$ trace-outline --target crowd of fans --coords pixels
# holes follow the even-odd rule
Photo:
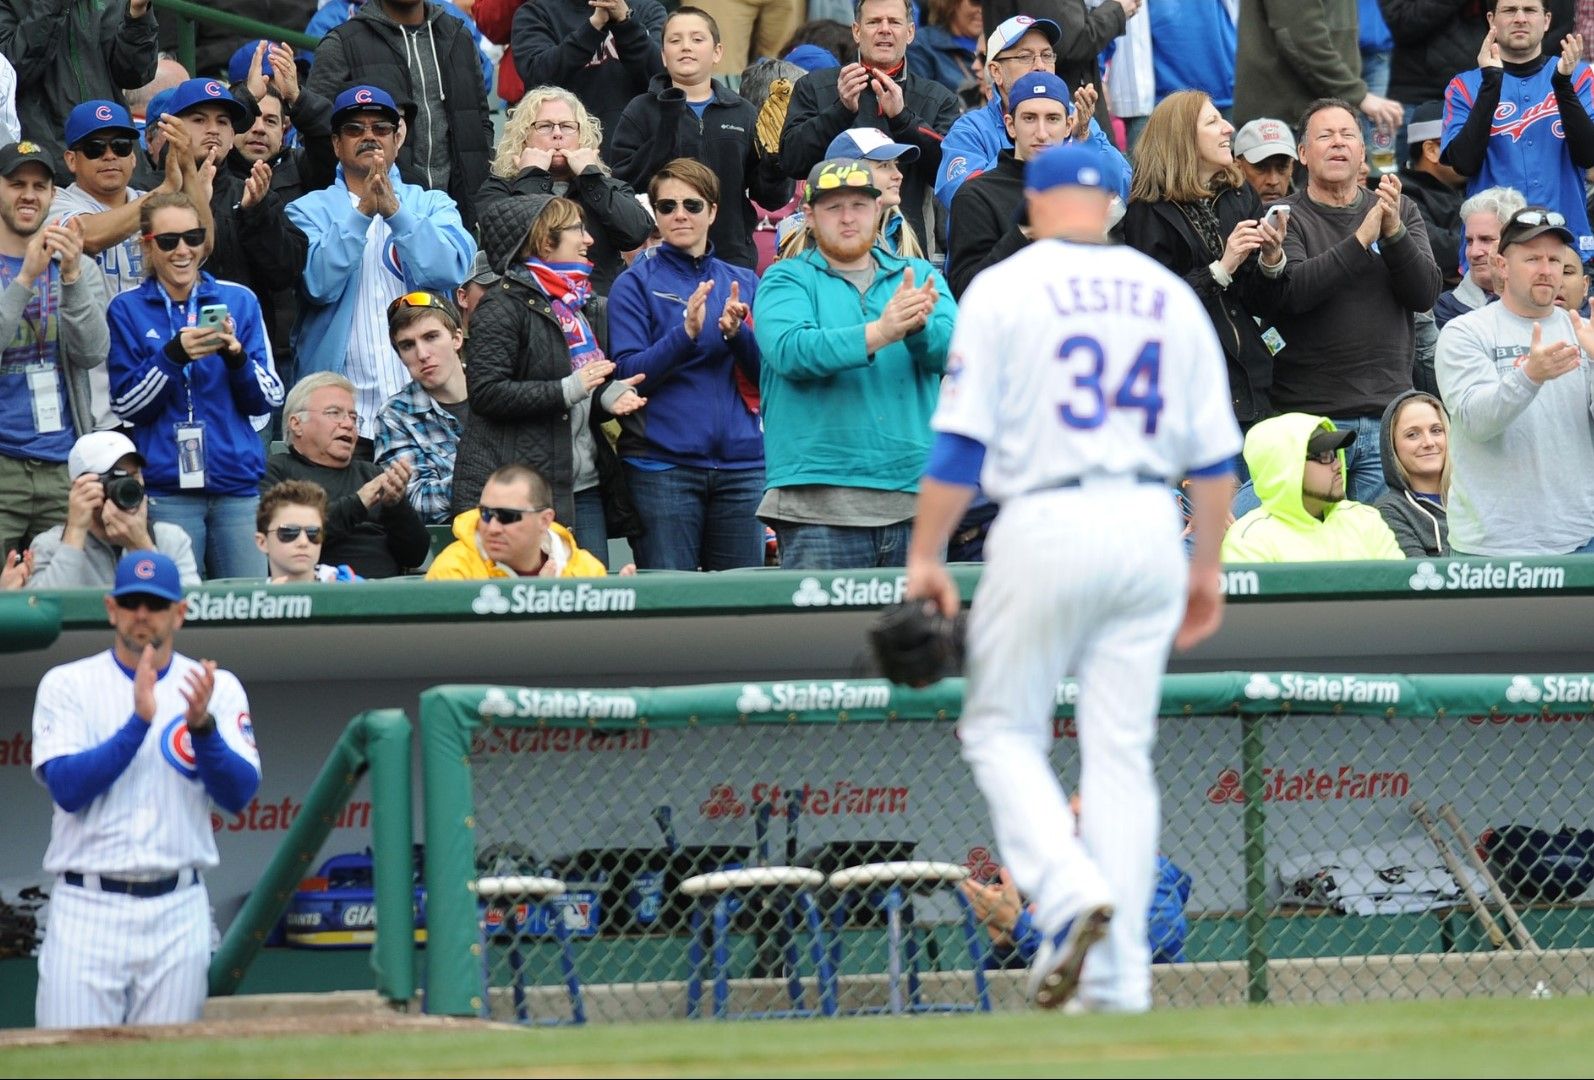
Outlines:
[[[1594,378],[1590,371],[1588,174],[1594,170],[1594,5],[1560,0],[1220,0],[701,0],[694,7],[654,0],[284,0],[240,6],[321,36],[313,53],[201,26],[195,73],[160,51],[176,29],[148,0],[0,0],[0,587],[107,585],[123,549],[161,549],[190,583],[205,579],[340,580],[603,573],[611,540],[625,539],[643,570],[900,566],[958,304],[976,274],[1032,242],[1023,209],[1026,163],[1067,140],[1091,145],[1119,199],[1110,236],[1159,260],[1191,284],[1223,344],[1235,416],[1248,434],[1225,557],[1249,562],[1594,551]],[[979,499],[954,538],[954,557],[976,558],[995,507]],[[450,526],[455,543],[431,562],[431,526]]]

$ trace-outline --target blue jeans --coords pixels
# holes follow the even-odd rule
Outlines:
[[[595,486],[574,494],[575,512],[575,522],[565,523],[574,536],[577,546],[587,551],[607,565],[609,559],[607,526],[600,486]]]
[[[911,529],[911,520],[880,527],[854,527],[782,522],[774,524],[778,540],[781,568],[815,570],[863,569],[904,566]]]
[[[1575,555],[1588,554],[1594,554],[1594,538],[1591,539],[1570,553]]]
[[[163,522],[178,525],[188,534],[202,575],[206,579],[264,577],[267,571],[266,559],[255,543],[258,496],[235,497],[198,494],[151,496],[149,503],[150,523]]]
[[[645,532],[631,542],[639,569],[710,571],[763,565],[764,525],[755,515],[764,490],[765,469],[717,470],[680,466],[657,472],[626,466],[629,489],[643,522]]]

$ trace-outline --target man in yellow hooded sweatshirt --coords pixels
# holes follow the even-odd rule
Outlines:
[[[606,576],[606,567],[597,557],[577,546],[570,531],[554,521],[551,489],[546,479],[531,466],[509,463],[491,474],[483,487],[478,507],[457,516],[453,523],[454,542],[438,554],[426,576],[428,580],[464,580],[515,577],[579,577]],[[635,565],[628,565],[622,574],[635,573]]]
[[[1378,511],[1367,505],[1346,500],[1344,449],[1356,439],[1354,430],[1337,430],[1329,419],[1301,413],[1286,413],[1256,424],[1246,436],[1243,453],[1262,505],[1243,516],[1228,529],[1220,552],[1224,562],[1302,562],[1306,561],[1404,559],[1404,553]]]

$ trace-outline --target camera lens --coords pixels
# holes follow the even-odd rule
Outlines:
[[[124,474],[111,473],[106,476],[103,482],[105,497],[124,511],[130,512],[136,509],[145,498],[145,488],[138,478]]]

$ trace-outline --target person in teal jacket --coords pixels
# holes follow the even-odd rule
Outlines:
[[[901,258],[876,245],[879,191],[866,161],[832,158],[816,165],[807,179],[808,217],[818,246],[772,265],[758,286],[752,322],[762,357],[760,386],[765,428],[766,490],[757,514],[776,531],[782,567],[830,569],[904,565],[918,483],[931,441],[930,429],[957,310],[945,279],[926,260]]]

